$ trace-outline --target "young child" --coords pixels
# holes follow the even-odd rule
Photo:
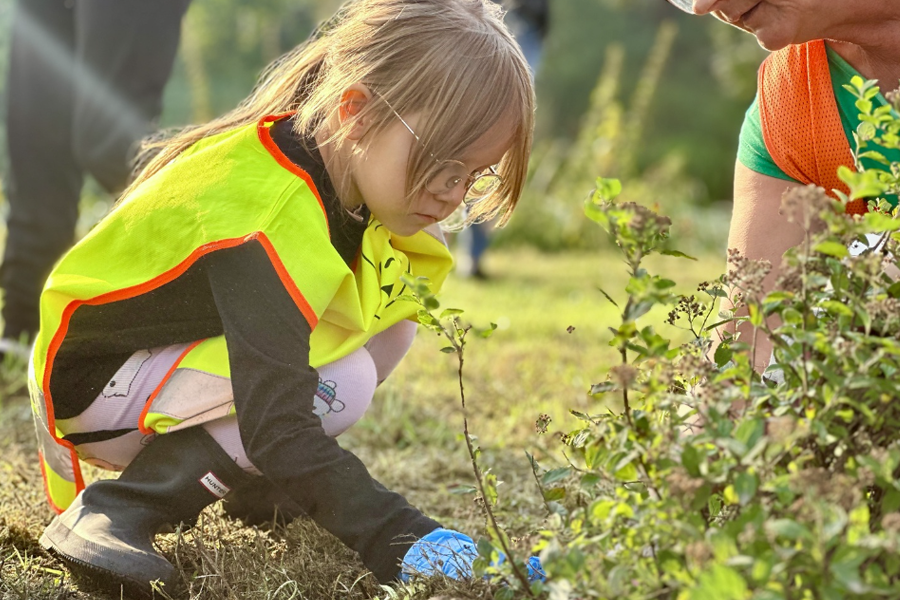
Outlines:
[[[414,336],[414,304],[397,299],[404,291],[402,275],[427,276],[439,287],[451,264],[437,224],[467,203],[470,219],[507,218],[522,190],[530,150],[535,102],[527,63],[502,23],[498,7],[488,0],[357,0],[347,5],[315,38],[286,55],[267,71],[254,93],[231,113],[157,144],[157,152],[111,213],[58,263],[42,294],[40,330],[33,353],[30,382],[48,498],[59,513],[41,537],[41,544],[66,561],[114,582],[145,589],[150,580],[174,583],[175,569],[151,544],[164,525],[193,522],[204,507],[236,489],[249,513],[273,513],[272,499],[279,496],[355,549],[380,582],[417,571],[468,575],[474,546],[468,536],[445,529],[374,480],[361,462],[333,439],[363,415],[375,389],[405,354]],[[123,473],[84,488],[78,460]],[[426,544],[437,541],[454,551],[456,561],[429,562]]]

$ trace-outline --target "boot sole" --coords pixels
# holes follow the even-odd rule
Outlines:
[[[173,590],[176,572],[175,568],[161,557],[157,560],[152,560],[153,565],[149,565],[147,561],[129,560],[128,555],[110,558],[110,551],[83,538],[55,518],[39,538],[39,544],[46,550],[70,566],[74,572],[86,577],[97,586],[117,592],[121,588],[131,595],[152,598],[156,596],[149,581],[161,581],[168,592]],[[155,571],[156,576],[141,575],[139,580],[128,574],[128,571],[146,573]],[[167,568],[158,561],[165,561]]]

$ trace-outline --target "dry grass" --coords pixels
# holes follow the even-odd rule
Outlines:
[[[595,289],[598,285],[613,293],[625,284],[619,265],[592,254],[542,255],[526,251],[506,251],[489,256],[488,271],[503,275],[483,283],[450,278],[443,305],[464,308],[475,323],[499,322],[500,330],[489,340],[474,340],[467,349],[466,388],[470,427],[483,449],[482,463],[502,479],[498,517],[526,553],[545,513],[524,454],[526,449],[550,466],[561,457],[554,432],[567,431],[575,425],[568,409],[594,410],[585,392],[589,385],[604,378],[612,357],[606,328],[614,317],[613,309]],[[491,599],[493,590],[483,582],[419,581],[411,585],[382,588],[344,545],[309,521],[296,522],[280,534],[244,527],[226,518],[216,506],[206,510],[198,526],[190,531],[159,536],[162,553],[181,569],[185,589],[164,594],[180,600],[269,599],[273,600],[393,598],[415,600],[430,598]],[[483,514],[468,488],[474,480],[463,440],[454,357],[439,353],[440,341],[424,333],[416,340],[413,351],[380,391],[367,417],[343,437],[341,444],[357,453],[377,478],[447,526],[479,537],[485,533]],[[52,516],[43,496],[21,367],[0,367],[0,466],[0,600],[117,599],[121,594],[104,594],[83,581],[75,580],[64,566],[41,550],[36,540]],[[715,275],[718,260],[693,263],[668,259],[657,270],[683,268],[674,278],[688,286]],[[552,415],[551,433],[538,437],[533,422],[542,412]]]

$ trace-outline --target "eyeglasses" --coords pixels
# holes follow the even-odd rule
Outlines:
[[[693,6],[693,0],[666,0],[671,4],[683,11],[694,15]]]
[[[382,97],[388,107],[428,154],[434,159],[435,165],[429,173],[426,179],[425,189],[430,193],[437,195],[446,193],[456,188],[459,184],[464,182],[466,191],[463,202],[466,206],[470,207],[485,199],[498,189],[502,183],[502,178],[497,172],[494,166],[480,171],[470,172],[464,163],[453,160],[438,160],[427,148],[420,138],[412,128],[388,102]]]

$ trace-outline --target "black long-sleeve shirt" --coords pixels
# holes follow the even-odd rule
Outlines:
[[[440,526],[374,480],[360,461],[325,433],[312,407],[319,376],[309,364],[310,327],[290,296],[259,242],[253,242],[207,254],[176,280],[141,296],[107,305],[81,307],[72,317],[69,338],[58,354],[51,378],[51,389],[65,390],[67,413],[57,409],[57,419],[77,415],[89,405],[128,356],[139,349],[185,342],[224,334],[227,344],[239,427],[248,457],[261,472],[298,502],[312,518],[356,551],[381,582],[396,578],[400,562],[411,542]],[[348,264],[355,259],[368,219],[358,222],[343,211],[319,154],[295,140],[289,119],[273,125],[272,136],[282,153],[310,174],[319,192],[331,224],[332,243]]]

